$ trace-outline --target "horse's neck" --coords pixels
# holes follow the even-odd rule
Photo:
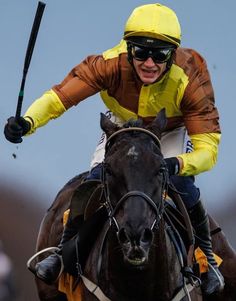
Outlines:
[[[160,228],[156,231],[153,246],[150,252],[149,260],[149,264],[146,269],[130,269],[124,264],[123,255],[117,243],[117,239],[115,235],[111,235],[108,243],[107,243],[103,257],[103,262],[100,276],[99,283],[109,283],[110,285],[109,291],[107,291],[108,294],[117,296],[118,292],[122,295],[117,298],[116,296],[114,300],[121,300],[125,301],[125,297],[128,291],[131,296],[133,291],[136,296],[140,296],[140,300],[152,300],[155,295],[155,300],[170,300],[174,291],[179,285],[178,275],[180,275],[180,269],[177,257],[173,245],[170,240],[169,237],[164,229],[164,223],[160,223]],[[131,300],[129,297],[127,300]]]

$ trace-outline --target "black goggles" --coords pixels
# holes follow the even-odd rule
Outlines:
[[[141,61],[145,61],[150,57],[152,58],[155,63],[164,63],[168,61],[171,57],[172,53],[174,49],[172,48],[148,48],[142,47],[144,48],[134,45],[132,45],[131,52],[134,59]]]

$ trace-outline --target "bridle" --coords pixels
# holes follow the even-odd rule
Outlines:
[[[102,178],[101,176],[103,190],[104,204],[108,213],[109,223],[105,229],[102,239],[97,262],[97,279],[99,279],[105,242],[109,231],[112,225],[115,227],[117,235],[121,227],[116,218],[116,214],[123,204],[131,197],[138,197],[143,199],[152,209],[155,213],[155,218],[151,225],[150,230],[153,232],[159,228],[159,224],[165,212],[165,204],[169,183],[169,179],[168,170],[166,166],[162,169],[161,199],[157,205],[155,201],[144,192],[137,190],[129,191],[123,195],[115,205],[112,204],[110,196],[110,191],[106,176],[107,173],[105,159],[103,160],[102,167]],[[161,150],[161,144],[159,138],[154,134],[148,130],[136,127],[131,127],[129,128],[123,128],[113,133],[107,140],[105,148],[105,158],[107,153],[111,148],[112,143],[115,138],[122,133],[127,132],[142,132],[151,137],[155,145]],[[180,288],[172,299],[172,301],[179,301],[187,296],[188,300],[191,300],[189,293],[196,285],[193,280],[194,278],[191,273],[186,276],[190,279],[190,283],[186,284],[185,278],[183,278],[183,287]],[[106,297],[98,285],[95,284],[85,277],[81,276],[87,289],[101,301],[112,301]],[[182,254],[178,253],[179,248],[173,234],[171,238],[175,246],[177,255],[183,271],[187,268],[187,272],[189,267],[182,264]]]
[[[104,193],[105,205],[107,209],[110,222],[110,225],[114,225],[118,233],[120,229],[119,224],[115,216],[117,212],[126,200],[127,200],[131,197],[137,197],[141,198],[146,201],[151,208],[152,208],[155,213],[155,218],[151,226],[151,230],[158,228],[158,225],[163,215],[164,209],[164,203],[166,196],[166,192],[165,192],[167,184],[168,173],[166,168],[162,170],[162,180],[161,195],[161,199],[157,205],[155,201],[145,193],[137,190],[129,191],[122,196],[114,207],[112,203],[110,197],[110,191],[108,183],[106,177],[106,165],[103,161],[102,168],[102,181],[104,189]],[[160,139],[153,133],[146,129],[137,127],[131,127],[127,128],[123,128],[113,133],[107,140],[105,148],[106,152],[107,153],[112,143],[117,136],[123,133],[128,132],[139,132],[144,133],[150,137],[151,137],[155,145],[160,149],[161,145]]]

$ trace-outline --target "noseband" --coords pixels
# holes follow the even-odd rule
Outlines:
[[[155,213],[155,218],[150,229],[153,230],[155,225],[156,229],[162,217],[164,209],[164,202],[166,195],[165,191],[167,180],[167,170],[163,170],[163,177],[161,194],[162,198],[158,205],[145,193],[141,191],[134,190],[130,191],[123,195],[115,206],[113,206],[110,197],[110,193],[108,184],[106,180],[106,166],[103,161],[102,168],[102,180],[104,188],[105,203],[108,213],[110,220],[110,225],[114,224],[118,232],[120,229],[117,219],[116,220],[115,215],[125,201],[131,197],[140,197],[148,203]],[[161,143],[159,138],[154,134],[148,130],[142,128],[134,127],[129,128],[124,128],[117,131],[110,136],[107,140],[105,148],[107,152],[111,144],[115,137],[122,133],[129,132],[139,132],[144,133],[151,137],[155,144],[160,150],[161,146]]]

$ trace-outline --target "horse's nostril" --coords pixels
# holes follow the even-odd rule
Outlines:
[[[118,239],[120,243],[125,244],[129,242],[129,238],[124,228],[121,228],[118,233],[117,236],[118,234]]]
[[[147,228],[143,230],[140,241],[146,244],[149,243],[151,243],[153,238],[153,234],[151,230],[151,229],[150,229]]]

